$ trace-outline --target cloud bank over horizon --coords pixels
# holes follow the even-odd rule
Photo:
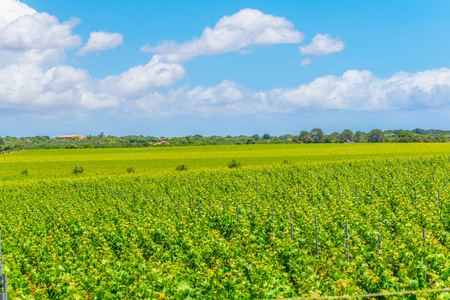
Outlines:
[[[2,5],[0,12],[0,115],[4,112],[20,114],[27,113],[44,116],[52,112],[73,112],[86,113],[98,111],[114,114],[118,112],[139,118],[151,116],[199,115],[206,116],[289,114],[306,109],[348,111],[387,111],[448,108],[450,101],[450,68],[439,68],[409,73],[400,71],[389,77],[377,77],[368,70],[347,70],[341,76],[331,75],[321,76],[311,81],[290,87],[269,87],[263,90],[253,90],[230,78],[209,86],[183,84],[175,87],[188,73],[183,63],[198,56],[223,54],[233,52],[248,51],[250,47],[265,47],[279,44],[294,45],[302,55],[324,56],[343,51],[346,46],[339,36],[333,37],[329,34],[316,34],[308,45],[300,45],[306,36],[295,28],[294,23],[282,17],[266,14],[258,10],[247,8],[219,19],[214,27],[206,27],[200,37],[193,38],[182,44],[171,41],[163,41],[155,46],[144,45],[140,50],[154,54],[148,62],[131,67],[124,72],[94,79],[89,71],[69,65],[67,57],[74,51],[79,56],[97,53],[123,45],[123,34],[102,31],[92,31],[87,42],[83,44],[81,36],[73,34],[73,29],[81,21],[76,18],[61,22],[56,17],[44,12],[39,12],[17,0],[0,0]],[[308,56],[300,62],[300,56],[295,65],[309,65],[312,61]]]

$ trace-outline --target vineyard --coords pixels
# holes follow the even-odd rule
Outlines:
[[[4,271],[9,276],[8,296],[14,299],[230,299],[283,298],[305,296],[346,295],[450,287],[450,205],[448,179],[450,159],[446,154],[406,158],[383,158],[336,162],[304,163],[281,162],[277,164],[232,169],[147,172],[142,173],[48,176],[9,176],[0,181],[0,218]],[[445,292],[421,297],[450,297]],[[404,299],[404,296],[394,296],[390,299]]]

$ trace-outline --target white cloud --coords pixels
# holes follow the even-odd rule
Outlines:
[[[134,99],[130,99],[129,104],[138,113],[162,115],[197,114],[209,115],[214,114],[230,114],[237,115],[262,114],[280,112],[288,113],[305,109],[355,111],[380,111],[430,109],[450,106],[450,69],[443,68],[415,73],[408,73],[400,72],[388,78],[378,78],[368,71],[349,70],[339,77],[333,76],[320,77],[307,84],[303,84],[295,88],[275,89],[268,91],[252,91],[232,81],[227,80],[215,86],[207,87],[198,86],[190,89],[186,86],[171,90],[165,94],[156,92]]]
[[[252,45],[270,45],[284,43],[298,43],[302,41],[304,36],[301,32],[297,31],[292,23],[284,18],[265,14],[258,10],[246,8],[233,15],[222,17],[216,24],[214,28],[205,28],[200,38],[195,38],[183,44],[177,44],[173,41],[164,41],[155,47],[147,45],[140,49],[144,51],[164,56],[167,61],[174,62],[179,62],[188,60],[199,55],[211,55],[237,51]]]
[[[312,60],[309,58],[307,58],[303,60],[300,64],[302,66],[308,65],[312,63]]]
[[[340,77],[328,76],[318,78],[311,82],[292,89],[273,89],[268,96],[281,107],[303,108],[308,107],[320,109],[332,109],[354,111],[383,111],[399,109],[416,109],[420,107],[431,108],[450,105],[450,69],[444,68],[414,73],[408,73],[400,72],[388,78],[378,78],[368,71],[349,70]]]
[[[309,45],[305,46],[299,46],[299,51],[300,49],[301,54],[308,55],[326,55],[337,52],[344,51],[345,45],[341,40],[340,42],[340,37],[331,38],[329,34],[317,34]]]
[[[355,111],[381,111],[444,108],[450,106],[450,69],[444,68],[414,73],[400,72],[388,78],[380,78],[367,71],[349,70],[341,76],[325,76],[292,88],[278,88],[266,91],[253,91],[229,79],[210,87],[199,86],[192,88],[185,86],[162,93],[159,88],[169,86],[184,76],[185,70],[179,62],[200,55],[223,53],[231,51],[246,51],[248,46],[300,42],[304,36],[295,29],[292,23],[282,18],[264,14],[257,10],[245,9],[231,16],[222,17],[214,28],[206,28],[202,36],[181,45],[168,42],[151,49],[157,54],[146,64],[133,67],[125,72],[98,80],[93,79],[87,71],[64,65],[67,50],[80,45],[80,38],[71,32],[76,21],[60,23],[56,18],[45,13],[39,13],[18,1],[0,0],[7,4],[7,12],[0,10],[0,107],[2,111],[9,110],[46,114],[50,111],[83,111],[99,109],[114,109],[144,115],[173,115],[268,114],[275,112],[293,112],[305,109]],[[344,45],[338,38],[332,39],[327,35],[316,35],[310,45],[303,47],[304,54],[321,55],[343,50]],[[81,52],[99,51],[120,44],[122,36],[117,34],[97,35],[93,34]],[[302,62],[303,66],[311,61],[308,57]]]
[[[114,49],[118,46],[123,44],[123,36],[118,33],[109,33],[101,31],[99,32],[91,32],[90,37],[87,43],[78,51],[77,55],[83,56],[93,52],[97,52],[104,51],[108,49]]]
[[[1,27],[5,24],[10,23],[25,15],[32,15],[37,12],[36,11],[25,4],[15,0],[1,0],[1,5],[2,9],[0,11],[0,27]]]
[[[185,72],[184,68],[179,64],[161,62],[161,57],[155,55],[148,64],[132,67],[127,71],[119,75],[111,76],[107,77],[101,81],[102,90],[117,93],[125,97],[130,97],[142,95],[143,93],[147,93],[156,88],[171,85],[174,81],[183,77]]]
[[[72,34],[72,28],[78,23],[78,19],[73,19],[68,22],[59,23],[57,18],[44,12],[40,13],[18,1],[10,0],[0,0],[1,7],[0,14],[0,108],[12,110],[40,113],[46,113],[50,110],[69,111],[77,111],[111,108],[119,106],[130,98],[141,96],[159,87],[170,85],[176,80],[184,76],[184,70],[181,65],[160,62],[160,58],[156,56],[146,65],[133,67],[124,73],[99,80],[92,79],[87,71],[64,65],[66,58],[66,51],[80,45],[81,41],[80,37]],[[122,43],[122,35],[115,33],[93,32],[88,42],[80,51],[83,54],[115,47]]]
[[[5,23],[0,28],[0,49],[11,50],[45,49],[52,48],[72,49],[80,44],[81,40],[79,36],[71,34],[72,29],[77,23],[76,19],[59,24],[57,18],[46,13],[36,13],[32,15],[24,15],[9,23]]]
[[[94,92],[95,90],[92,84],[92,80],[86,71],[74,68],[70,66],[61,66],[53,67],[47,70],[43,70],[37,66],[20,64],[22,65],[12,65],[0,70],[0,107],[25,111],[42,111],[57,110],[86,109],[109,108],[118,106],[119,102],[113,95]]]
[[[204,87],[198,86],[192,89],[186,86],[176,89],[171,89],[165,94],[157,92],[151,93],[130,102],[130,105],[140,114],[168,115],[199,114],[207,115],[216,114],[238,114],[236,115],[259,113],[267,106],[263,95],[259,92],[254,92],[230,80],[226,80],[217,85],[209,87]]]
[[[65,59],[65,51],[76,47],[81,43],[81,38],[71,33],[74,26],[78,23],[78,19],[74,18],[67,22],[59,23],[57,18],[46,13],[39,13],[25,4],[14,0],[0,0],[1,4],[0,15],[0,69],[15,64],[28,64],[37,65],[43,67],[49,67],[61,62]]]

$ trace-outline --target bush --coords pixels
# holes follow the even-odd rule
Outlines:
[[[235,161],[237,160],[232,160],[229,164],[228,162],[228,167],[231,168],[239,168],[240,166],[240,162]]]
[[[127,173],[134,173],[135,171],[135,169],[131,167],[130,167],[126,169]]]
[[[28,175],[28,170],[26,169],[22,171],[21,174],[22,175]]]
[[[184,165],[180,165],[176,167],[176,170],[179,171],[183,171],[188,170],[187,166],[183,164]]]
[[[74,169],[72,169],[73,174],[78,175],[78,174],[82,174],[84,170],[84,168],[82,167],[75,166]]]

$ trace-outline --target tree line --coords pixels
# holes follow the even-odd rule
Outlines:
[[[256,134],[249,136],[244,135],[234,136],[203,136],[198,134],[181,137],[163,137],[145,136],[141,135],[117,136],[106,135],[102,133],[98,135],[89,135],[81,139],[77,138],[69,139],[60,139],[56,137],[52,138],[48,136],[20,137],[11,137],[13,136],[0,137],[0,152],[4,152],[28,149],[54,149],[103,148],[148,147],[161,147],[180,146],[199,145],[264,144],[312,143],[378,143],[387,142],[391,143],[400,142],[446,142],[450,141],[450,131],[433,129],[429,130],[420,129],[406,130],[388,130],[382,131],[378,129],[374,129],[369,132],[356,131],[356,132],[346,129],[341,132],[334,132],[326,135],[323,130],[319,128],[314,128],[309,131],[302,131],[297,135],[287,134],[279,136],[272,136],[268,133],[261,135]]]

